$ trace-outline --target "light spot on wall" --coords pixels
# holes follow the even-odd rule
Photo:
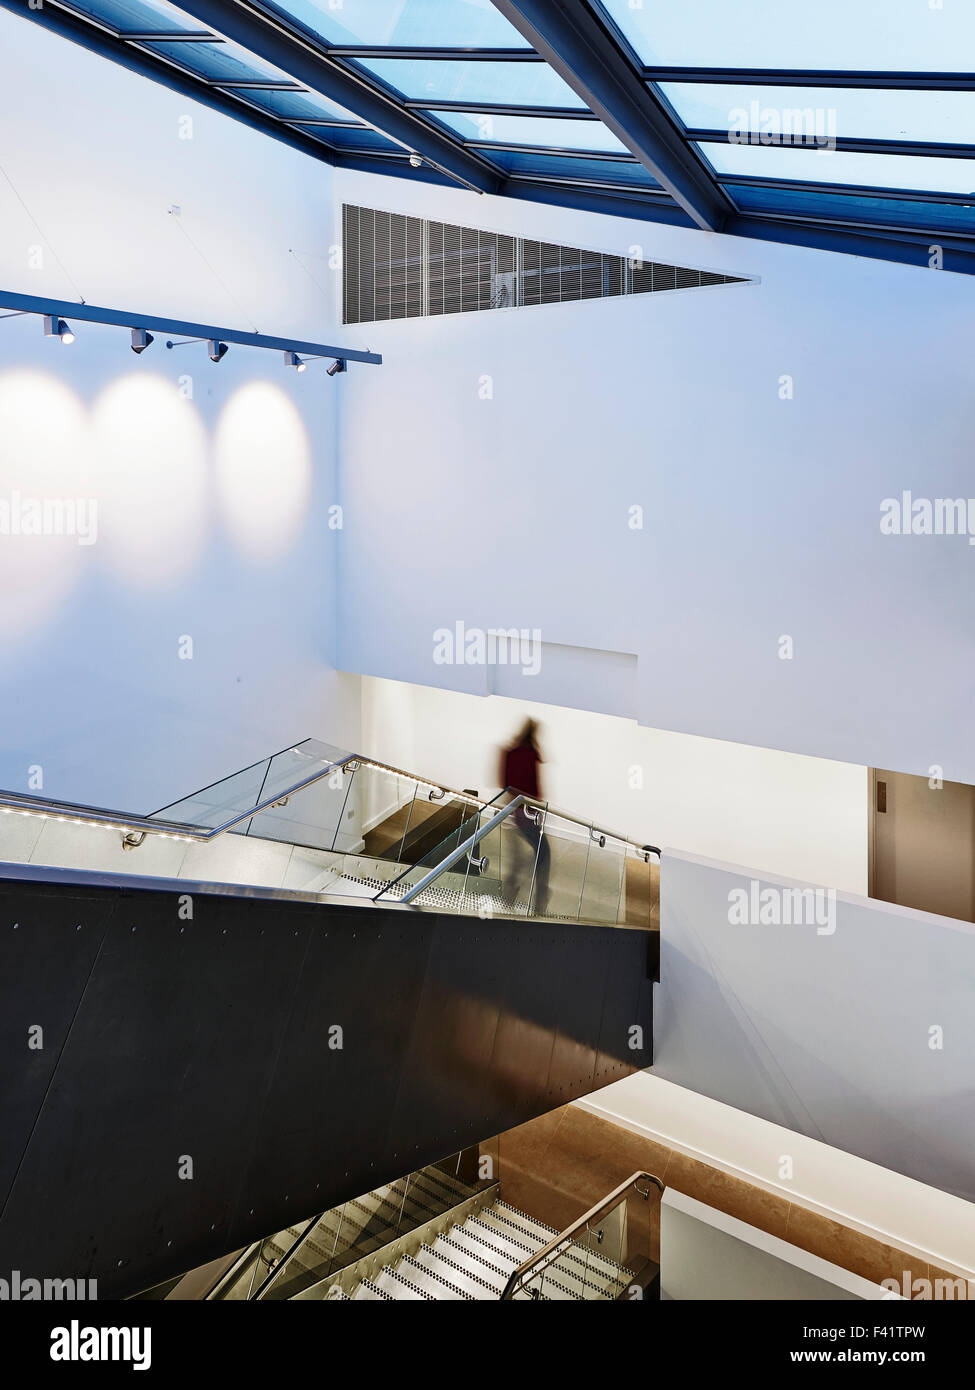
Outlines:
[[[28,633],[50,619],[69,593],[97,546],[87,542],[92,520],[89,434],[83,404],[70,389],[45,372],[15,369],[0,374],[0,632],[5,636]]]
[[[163,588],[179,582],[192,571],[203,550],[207,521],[206,433],[192,404],[181,395],[174,383],[160,376],[139,374],[117,379],[100,394],[93,408],[92,425],[101,503],[105,556],[122,579],[140,588]]]
[[[264,565],[273,562],[287,551],[302,528],[306,516],[311,480],[310,443],[296,406],[281,389],[266,382],[254,382],[239,389],[225,406],[217,426],[215,448],[217,490],[224,519],[234,543],[247,558]]]

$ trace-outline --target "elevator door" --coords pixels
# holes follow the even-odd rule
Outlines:
[[[872,774],[873,870],[871,896],[887,901],[969,921],[975,920],[975,786],[944,781],[940,788],[932,787],[927,778],[877,769]]]

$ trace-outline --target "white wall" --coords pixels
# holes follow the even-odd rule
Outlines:
[[[0,786],[26,792],[29,766],[43,767],[45,793],[139,811],[153,809],[308,734],[353,746],[358,736],[357,691],[334,673],[335,552],[326,510],[335,500],[336,400],[349,378],[327,379],[322,363],[299,377],[275,354],[235,347],[218,367],[208,362],[203,344],[166,351],[163,333],[140,358],[130,353],[127,331],[77,323],[73,347],[44,339],[36,318],[0,322],[0,496],[94,497],[99,505],[97,543],[85,547],[66,537],[0,536]],[[5,100],[0,115],[0,288],[328,342],[336,330],[337,277],[327,270],[332,169],[4,11],[0,15]],[[178,639],[193,637],[193,660],[179,660]],[[362,338],[354,329],[341,340],[354,347]]]
[[[793,884],[775,876],[680,853],[668,853],[661,865],[661,958],[654,1012],[654,1072],[663,1078],[971,1201],[975,1198],[975,1122],[970,1101],[975,1031],[971,1005],[975,984],[975,925],[840,892],[830,910],[800,924],[775,925],[749,908],[747,924],[740,922],[732,895],[769,893],[758,905],[774,907]]]
[[[650,1071],[634,1074],[574,1104],[607,1119],[883,1242],[901,1248],[914,1257],[970,1278],[975,1270],[975,1205],[929,1185],[669,1081]],[[786,1155],[792,1160],[792,1174],[786,1179],[782,1161]]]
[[[431,634],[442,626],[539,628],[547,644],[620,653],[638,662],[631,709],[576,694],[569,676],[541,699],[628,714],[645,725],[923,774],[937,762],[948,778],[975,783],[969,693],[975,636],[974,553],[963,537],[881,536],[880,503],[908,487],[916,496],[947,497],[971,493],[970,440],[975,422],[975,361],[968,349],[975,285],[963,276],[512,201],[337,170],[336,205],[344,200],[620,253],[638,243],[647,257],[759,278],[761,283],[361,326],[388,367],[349,381],[342,408],[342,494],[348,520],[342,555],[341,665],[348,670],[482,693],[491,687],[483,667],[436,665]],[[645,508],[644,530],[627,527],[632,504]],[[794,639],[794,660],[779,660],[780,636]],[[533,677],[503,693],[532,698]],[[778,397],[783,375],[793,377],[794,399]]]
[[[886,1289],[802,1249],[672,1189],[665,1190],[660,1204],[660,1264],[661,1298],[680,1301],[879,1301],[890,1296]]]
[[[628,838],[741,862],[760,862],[768,871],[810,879],[855,892],[867,892],[867,775],[863,767],[640,727],[633,720],[500,697],[480,697],[367,677],[363,682],[363,752],[459,789],[470,787],[489,794],[499,787],[498,751],[529,713],[542,723],[543,791],[557,808],[588,817]]]

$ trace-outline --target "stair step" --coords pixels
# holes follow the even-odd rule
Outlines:
[[[439,1264],[435,1259],[432,1267],[429,1261],[422,1262],[407,1254],[395,1267],[397,1273],[403,1278],[432,1298],[440,1300],[468,1300],[473,1296],[450,1280],[450,1271],[448,1266]]]
[[[498,1229],[493,1223],[483,1220],[481,1214],[469,1218],[463,1223],[464,1229],[469,1229],[472,1236],[483,1241],[501,1254],[511,1263],[511,1267],[515,1268],[529,1258],[540,1246],[530,1246],[527,1241],[514,1239],[502,1229]]]
[[[471,1243],[462,1238],[454,1240],[454,1232],[459,1228],[453,1228],[450,1232],[437,1238],[431,1246],[434,1250],[471,1277],[488,1285],[500,1296],[509,1276],[510,1271],[484,1259],[481,1253],[471,1247]]]
[[[517,1225],[521,1225],[525,1230],[540,1237],[542,1244],[546,1244],[560,1233],[536,1218],[526,1214],[499,1198],[492,1205],[492,1209],[498,1211]]]
[[[495,1283],[488,1283],[459,1262],[464,1257],[455,1249],[438,1241],[432,1246],[423,1245],[414,1257],[416,1263],[436,1274],[440,1274],[468,1298],[478,1300],[497,1300],[500,1290]]]
[[[501,1253],[487,1246],[481,1241],[475,1238],[460,1225],[455,1225],[443,1239],[451,1246],[459,1250],[467,1261],[473,1261],[472,1269],[488,1282],[500,1281],[498,1288],[499,1294],[511,1272],[516,1266]]]
[[[351,1297],[352,1300],[363,1301],[390,1301],[393,1296],[378,1287],[371,1280],[363,1279],[356,1287]]]
[[[401,1274],[396,1266],[386,1266],[373,1280],[377,1288],[386,1293],[392,1298],[400,1300],[416,1300],[427,1301],[433,1299],[433,1295],[419,1287]]]
[[[477,1213],[477,1220],[487,1227],[497,1232],[499,1236],[516,1244],[525,1251],[518,1263],[535,1253],[548,1243],[548,1237],[543,1233],[532,1232],[512,1222],[505,1213],[496,1212],[491,1206]]]

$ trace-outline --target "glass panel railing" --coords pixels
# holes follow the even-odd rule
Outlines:
[[[132,817],[0,792],[0,860],[121,873],[415,903],[416,907],[485,915],[603,922],[655,927],[659,922],[658,851],[639,845],[507,788],[486,804],[473,789],[457,792],[309,738],[146,817]]]
[[[581,917],[587,921],[619,923],[625,920],[626,859],[627,842],[593,828],[591,832],[584,890],[581,902]]]
[[[231,824],[243,834],[248,828],[248,813],[265,804],[270,808],[275,801],[294,794],[302,784],[322,777],[350,754],[345,751],[313,739],[309,739],[216,782],[152,814],[151,819],[174,821],[213,830]],[[287,838],[280,834],[269,838]],[[331,790],[339,792],[339,784]]]
[[[533,908],[537,915],[574,921],[579,919],[584,895],[591,844],[591,827],[548,809],[540,819],[543,840],[539,847]]]
[[[265,808],[242,824],[238,829],[258,838],[281,840],[298,846],[407,864],[423,861],[430,868],[474,828],[477,805],[464,795],[434,787],[404,773],[354,757],[344,762],[322,765],[325,774],[267,806],[269,784],[287,788],[291,767],[271,768],[260,801]]]
[[[652,884],[647,875],[647,859],[660,853],[650,845],[642,847],[518,794],[498,811],[498,797],[460,830],[472,830],[464,839],[459,834],[394,878],[376,896],[379,901],[403,901],[420,908],[480,915],[629,924],[628,879],[630,872],[642,876],[643,891],[637,895],[633,925],[651,926]]]
[[[480,1177],[478,1148],[470,1148],[333,1209],[301,1227],[295,1227],[262,1243],[269,1272],[250,1294],[253,1299],[277,1301],[315,1295],[310,1292],[341,1270],[375,1253],[468,1200],[491,1183]],[[327,1296],[323,1287],[317,1296]]]

